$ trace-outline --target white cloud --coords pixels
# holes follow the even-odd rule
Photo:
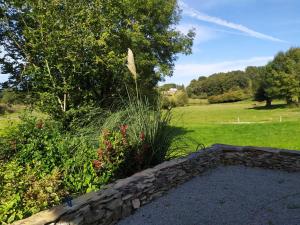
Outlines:
[[[180,0],[179,2],[179,6],[183,9],[183,14],[199,20],[215,24],[229,28],[242,32],[250,36],[260,39],[286,43],[286,41],[258,32],[251,29],[243,25],[230,22],[220,18],[211,16],[208,15],[200,12],[188,6],[187,4]]]
[[[167,80],[163,83],[174,83],[188,85],[192,79],[196,79],[200,76],[207,76],[215,73],[222,72],[227,72],[235,70],[243,70],[249,66],[261,66],[272,60],[274,57],[255,57],[247,59],[240,60],[226,61],[216,63],[202,64],[176,64],[173,77],[165,79]]]
[[[230,34],[244,36],[248,36],[247,34],[240,32],[233,31],[222,29],[215,28],[211,28],[206,26],[201,26],[197,24],[193,24],[191,23],[189,24],[181,24],[176,26],[176,29],[181,32],[185,34],[187,34],[190,30],[194,30],[196,35],[195,36],[194,40],[193,45],[194,50],[198,50],[198,45],[204,42],[206,42],[221,37],[220,33]]]

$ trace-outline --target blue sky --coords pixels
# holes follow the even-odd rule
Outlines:
[[[188,85],[191,80],[197,78],[201,75],[210,75],[216,72],[224,72],[232,70],[243,69],[248,66],[253,65],[257,66],[266,64],[279,51],[284,51],[291,47],[300,47],[300,0],[179,0],[179,4],[182,9],[182,19],[177,29],[185,33],[191,28],[195,28],[196,34],[195,42],[193,48],[193,54],[188,56],[179,55],[175,68],[174,76],[166,79],[167,84],[171,82]],[[0,82],[6,79],[7,75],[0,75]]]
[[[193,48],[193,54],[189,56],[180,55],[175,68],[174,76],[166,79],[167,83],[173,82],[179,84],[183,84],[187,85],[193,79],[197,78],[201,75],[206,76],[216,72],[223,72],[240,69],[242,70],[251,65],[257,66],[264,65],[271,60],[278,51],[284,51],[291,47],[300,47],[300,0],[180,0],[179,4],[182,10],[182,19],[177,29],[185,33],[191,28],[196,28],[196,36]]]

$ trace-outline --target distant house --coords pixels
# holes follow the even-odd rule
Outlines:
[[[171,88],[167,91],[167,95],[173,95],[179,90],[176,88]]]

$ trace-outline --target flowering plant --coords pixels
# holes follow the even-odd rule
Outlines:
[[[104,172],[108,173],[112,175],[122,176],[126,176],[131,174],[143,168],[145,158],[145,154],[149,148],[149,146],[146,142],[146,137],[143,131],[140,132],[137,138],[133,138],[128,133],[129,126],[126,124],[119,126],[119,129],[114,130],[110,130],[104,129],[100,136],[100,145],[97,151],[97,158],[92,161],[94,167],[96,171],[100,172]]]

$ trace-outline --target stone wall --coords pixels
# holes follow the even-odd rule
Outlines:
[[[62,205],[36,214],[26,219],[13,223],[16,225],[40,225],[44,224],[51,225],[57,224],[62,225],[92,225],[101,224],[105,225],[114,224],[119,220],[130,215],[138,208],[156,198],[164,194],[165,192],[178,185],[185,182],[195,176],[199,175],[208,169],[213,168],[219,165],[240,165],[260,167],[272,169],[278,169],[290,171],[300,171],[300,151],[295,151],[253,147],[241,147],[225,145],[214,145],[211,147],[194,153],[186,157],[165,162],[152,168],[145,170],[125,179],[118,180],[113,183],[108,185],[102,190],[84,195],[74,200],[72,207]]]

